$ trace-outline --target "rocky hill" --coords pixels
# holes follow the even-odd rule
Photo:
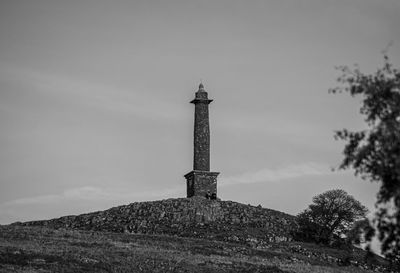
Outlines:
[[[127,205],[115,207],[107,210],[74,216],[67,216],[55,219],[22,223],[22,225],[33,226],[44,226],[54,228],[65,228],[72,229],[142,234],[161,234],[176,235],[182,237],[190,237],[216,239],[226,241],[244,241],[256,245],[272,242],[291,241],[290,229],[294,222],[294,217],[281,212],[256,206],[247,205],[231,201],[211,200],[199,197],[143,202],[137,202]]]
[[[67,216],[55,219],[17,223],[7,226],[0,226],[0,272],[232,272],[292,272],[397,272],[388,269],[389,263],[378,256],[366,261],[364,250],[353,248],[340,250],[316,245],[292,241],[290,230],[295,225],[294,216],[259,206],[252,206],[230,201],[210,200],[198,197],[145,202],[138,202],[101,211],[74,216]]]

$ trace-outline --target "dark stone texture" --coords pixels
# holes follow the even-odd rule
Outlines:
[[[209,117],[208,105],[212,100],[207,99],[207,92],[200,89],[196,94],[196,98],[191,103],[195,104],[194,129],[194,151],[193,170],[206,171],[210,171],[210,140]]]
[[[245,243],[261,245],[268,242],[292,241],[290,230],[295,221],[293,216],[274,210],[239,203],[230,201],[210,200],[200,197],[184,198],[145,202],[137,202],[127,205],[112,208],[108,210],[73,216],[67,216],[50,220],[26,222],[18,224],[32,226],[45,226],[53,228],[64,228],[99,231],[179,235],[177,236],[216,239],[226,241],[240,241]]]
[[[194,125],[194,148],[193,171],[185,175],[187,182],[187,197],[200,196],[206,196],[207,193],[217,195],[217,175],[220,173],[214,172],[210,172],[210,139],[209,116],[208,106],[213,100],[208,99],[208,95],[201,83],[199,89],[195,94],[195,99],[190,102],[195,104]]]
[[[204,197],[208,195],[217,194],[217,180],[218,172],[198,171],[194,170],[196,171],[192,171],[185,175],[185,177],[187,180],[187,197],[200,196]]]

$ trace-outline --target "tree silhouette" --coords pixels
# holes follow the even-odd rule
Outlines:
[[[347,194],[344,190],[339,189],[335,189],[323,193],[313,197],[313,202],[307,209],[300,213],[297,217],[299,228],[296,235],[297,239],[308,241],[313,241],[318,243],[331,244],[338,240],[341,236],[346,234],[351,229],[354,222],[365,217],[368,210],[358,201],[352,196]]]
[[[377,211],[374,222],[380,239],[382,243],[382,253],[393,261],[400,262],[400,71],[391,64],[385,51],[384,53],[384,65],[372,74],[363,74],[357,66],[352,69],[346,66],[338,67],[342,75],[338,78],[339,86],[330,90],[331,93],[348,93],[353,97],[361,97],[362,101],[360,112],[364,117],[368,129],[360,131],[350,131],[346,129],[335,132],[335,138],[346,141],[344,149],[344,158],[340,166],[341,169],[354,168],[356,176],[360,176],[362,179],[381,183],[377,198]]]

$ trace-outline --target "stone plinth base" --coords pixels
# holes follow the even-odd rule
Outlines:
[[[217,177],[220,173],[218,172],[201,171],[195,170],[188,173],[184,176],[187,181],[187,197],[199,196],[206,197],[207,193],[209,194],[213,194],[217,195]]]

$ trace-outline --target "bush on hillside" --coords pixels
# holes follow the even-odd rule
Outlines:
[[[345,236],[350,231],[354,223],[359,220],[365,218],[368,209],[364,206],[352,196],[343,191],[345,190],[337,189],[328,191],[313,197],[313,203],[304,211],[297,215],[297,228],[293,233],[296,240],[319,243],[338,247],[346,244]]]

